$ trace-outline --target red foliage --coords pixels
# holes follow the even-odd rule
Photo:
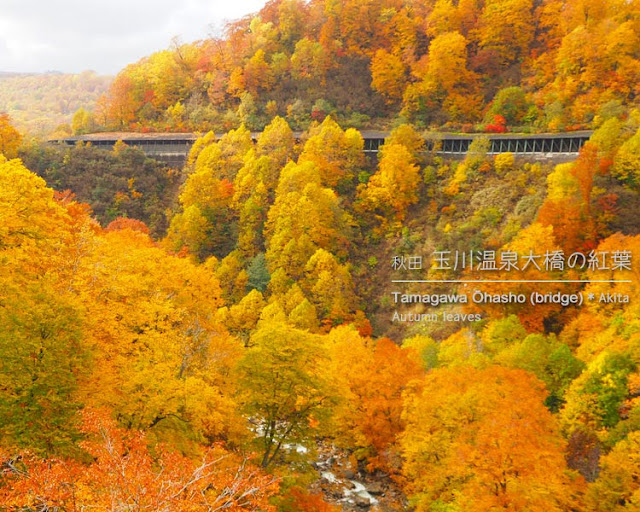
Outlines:
[[[316,121],[321,122],[326,118],[326,114],[323,110],[315,108],[314,108],[311,114],[311,118]]]
[[[196,461],[159,445],[150,451],[145,433],[118,428],[106,411],[84,411],[83,430],[88,440],[81,444],[93,461],[89,466],[75,460],[50,459],[44,460],[25,453],[15,456],[0,451],[1,482],[0,489],[0,502],[10,510],[84,510],[90,508],[101,510],[226,510],[232,512],[271,512],[275,509],[267,502],[278,490],[278,480],[219,446],[211,447]]]
[[[225,178],[223,178],[220,183],[220,188],[219,190],[221,198],[231,198],[234,193],[234,183]]]
[[[149,234],[150,232],[149,228],[147,227],[145,223],[139,220],[135,219],[120,217],[110,223],[105,229],[106,232],[117,231],[127,229],[144,233],[145,234]]]
[[[294,487],[289,490],[288,496],[285,498],[282,509],[286,512],[339,512],[339,508],[324,501],[321,494],[312,494],[299,487]]]
[[[506,119],[501,115],[498,114],[494,116],[493,123],[486,125],[486,131],[492,133],[504,133],[507,131],[506,124]]]
[[[155,98],[155,91],[151,89],[149,89],[144,92],[143,101],[145,103],[153,103]]]
[[[54,191],[54,196],[53,196],[55,200],[62,204],[67,204],[70,202],[75,201],[76,196],[77,195],[70,190],[71,189],[67,189],[62,191]]]

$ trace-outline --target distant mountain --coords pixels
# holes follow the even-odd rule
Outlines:
[[[108,88],[112,80],[111,76],[101,76],[92,71],[86,71],[79,74],[66,74],[55,71],[44,73],[19,73],[0,71],[0,112],[7,112],[11,117],[15,126],[22,131],[35,136],[44,136],[54,131],[62,124],[69,124],[75,111],[81,108],[92,109],[98,99]]]

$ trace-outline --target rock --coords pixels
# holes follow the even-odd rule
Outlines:
[[[372,482],[367,484],[367,490],[370,494],[375,495],[380,495],[384,494],[384,487],[382,483],[380,482]]]
[[[332,489],[330,490],[325,490],[325,495],[334,501],[336,501],[340,500],[343,496],[343,492],[339,489]]]
[[[369,499],[356,496],[355,499],[355,505],[360,508],[370,508],[371,504],[369,500]]]
[[[346,469],[344,472],[344,477],[349,480],[351,480],[355,479],[356,476],[354,472],[350,469]]]

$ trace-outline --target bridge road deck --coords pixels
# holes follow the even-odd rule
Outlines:
[[[441,155],[466,155],[473,140],[479,137],[486,137],[490,140],[489,155],[509,152],[519,155],[552,157],[556,155],[576,156],[581,148],[591,135],[589,130],[554,134],[466,134],[432,133],[425,135],[426,150],[435,150]],[[130,146],[139,148],[150,157],[172,165],[184,165],[189,151],[199,135],[194,133],[145,133],[123,132],[106,132],[82,135],[48,141],[55,144],[74,145],[80,142],[89,143],[98,148],[112,149],[117,141],[121,141]],[[364,130],[360,132],[364,138],[364,153],[375,157],[389,132]],[[256,140],[260,133],[254,132],[251,137]],[[301,139],[301,133],[294,133],[295,137]]]

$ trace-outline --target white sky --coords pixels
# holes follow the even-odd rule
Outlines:
[[[194,41],[220,30],[226,20],[233,20],[258,11],[267,0],[0,0],[0,71],[23,72],[58,71],[72,73],[93,70],[101,74],[114,74],[127,65],[151,53],[168,47],[173,37],[178,36],[182,42]]]

